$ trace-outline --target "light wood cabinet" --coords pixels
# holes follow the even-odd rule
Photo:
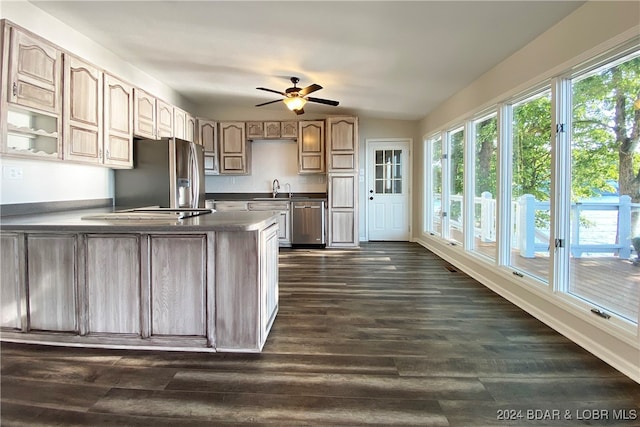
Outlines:
[[[156,98],[149,94],[138,88],[134,88],[134,135],[141,138],[156,139],[157,135],[156,108]]]
[[[299,121],[298,144],[298,173],[302,174],[307,173],[322,173],[325,171],[324,134],[324,121]]]
[[[62,63],[62,55],[61,51],[49,43],[38,37],[14,27],[9,27],[5,33],[10,45],[9,54],[8,101],[15,104],[57,114],[61,113]]]
[[[15,329],[26,329],[27,310],[26,299],[24,244],[24,235],[15,233],[0,233],[0,263],[2,267],[0,270],[0,301],[2,301],[2,309],[0,312],[0,327]]]
[[[216,299],[216,346],[219,351],[238,349],[255,352],[261,351],[278,309],[278,240],[277,225],[273,224],[255,236],[251,233],[235,232],[222,232],[217,235],[215,264],[217,288]],[[245,257],[237,257],[241,253],[246,254],[251,260],[259,253],[260,264],[246,263]]]
[[[102,71],[78,58],[71,55],[65,55],[64,62],[63,127],[63,159],[81,161],[91,163],[103,163],[103,138],[102,134],[103,126],[102,122],[103,118],[103,76]]]
[[[331,117],[327,119],[327,172],[357,172],[358,166],[357,160],[358,150],[358,126],[356,117]]]
[[[281,138],[298,138],[298,121],[287,121],[280,123],[280,132]]]
[[[165,102],[161,100],[157,99],[156,101],[157,115],[157,138],[172,137],[174,136],[174,108],[172,105]]]
[[[206,235],[150,235],[150,293],[151,335],[172,335],[205,336],[206,332],[206,254]]]
[[[255,211],[278,211],[280,214],[278,218],[278,226],[279,224],[278,235],[279,243],[281,247],[287,247],[291,246],[291,222],[290,218],[291,214],[291,203],[288,201],[281,201],[275,200],[273,201],[251,201],[247,203],[248,210]]]
[[[132,168],[133,166],[133,87],[108,74],[104,74],[104,148],[105,152],[104,161],[105,165],[116,168]]]
[[[197,121],[195,117],[188,113],[187,112],[186,118],[185,140],[196,143],[201,144],[198,138],[197,125]]]
[[[220,174],[225,174],[248,175],[250,164],[250,147],[245,136],[245,122],[220,122],[219,127],[219,146]]]
[[[85,297],[85,310],[84,317],[88,328],[87,333],[141,334],[141,317],[140,244],[138,235],[108,235],[87,235],[84,250],[85,255],[86,287],[83,293]]]
[[[277,139],[281,137],[281,123],[279,122],[265,122],[264,125],[264,137],[268,139]]]
[[[66,331],[78,331],[76,315],[77,311],[76,298],[76,240],[74,235],[36,234],[29,234],[27,241],[27,255],[29,294],[29,330]]]
[[[330,174],[328,177],[328,237],[327,246],[332,247],[352,247],[359,245],[358,228],[357,193],[357,181],[358,177],[354,174]]]
[[[187,114],[184,110],[174,107],[173,110],[174,117],[173,118],[173,136],[180,139],[186,139],[187,127]]]
[[[262,139],[264,136],[264,123],[257,121],[253,121],[249,122],[246,122],[246,135],[248,139]]]
[[[203,119],[197,119],[198,127],[198,135],[199,144],[203,146],[204,154],[204,169],[205,175],[219,175],[220,171],[219,166],[217,128],[218,124],[214,121]]]
[[[62,78],[63,72],[61,51],[51,44],[28,32],[10,25],[5,21],[0,21],[0,27],[2,34],[2,67],[0,67],[0,151],[24,157],[58,159],[62,158]]]

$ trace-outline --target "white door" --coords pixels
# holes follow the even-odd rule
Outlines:
[[[409,241],[409,166],[410,141],[406,140],[399,141],[367,141],[367,165],[366,169],[367,177],[366,197],[368,222],[368,239],[386,241]]]

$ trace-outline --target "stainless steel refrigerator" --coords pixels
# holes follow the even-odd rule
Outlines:
[[[134,168],[115,170],[114,179],[115,206],[120,207],[133,207],[156,206],[175,209],[186,208],[205,208],[204,161],[203,147],[197,144],[176,138],[164,138],[159,140],[134,140]]]

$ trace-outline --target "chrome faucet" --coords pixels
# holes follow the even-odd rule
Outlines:
[[[280,190],[280,184],[278,179],[274,179],[272,185],[272,192],[273,198],[277,198],[276,197],[278,193],[278,190]]]
[[[292,198],[293,195],[291,191],[291,185],[289,183],[285,183],[285,191],[289,192],[288,193],[289,198]]]

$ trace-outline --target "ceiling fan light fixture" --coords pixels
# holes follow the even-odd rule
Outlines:
[[[288,97],[283,99],[283,101],[286,105],[288,109],[292,111],[297,110],[299,110],[303,108],[307,101],[305,98],[298,96],[294,96],[292,97]]]

